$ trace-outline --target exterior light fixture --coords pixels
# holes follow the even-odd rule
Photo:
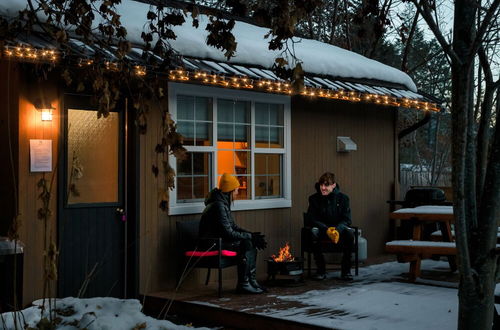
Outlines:
[[[44,121],[52,121],[52,112],[56,108],[52,107],[51,103],[45,100],[37,99],[34,104],[35,107],[37,111],[41,112],[41,120]]]

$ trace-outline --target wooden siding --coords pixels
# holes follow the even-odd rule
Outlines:
[[[19,203],[21,227],[19,231],[21,240],[26,244],[24,259],[24,276],[23,301],[25,305],[36,299],[43,298],[43,261],[44,239],[44,223],[37,218],[37,211],[42,205],[38,197],[40,192],[37,186],[38,181],[42,178],[43,174],[30,172],[30,164],[29,139],[52,139],[52,165],[54,170],[57,162],[57,154],[59,142],[60,119],[60,98],[55,83],[43,82],[33,82],[33,78],[26,71],[21,78],[22,84],[19,97]],[[50,181],[53,175],[55,175],[50,206],[52,213],[47,229],[52,233],[52,237],[56,240],[57,203],[57,172],[45,173],[45,178]],[[36,110],[33,105],[34,99],[45,96],[55,108],[52,121],[41,121],[41,113]]]
[[[386,202],[393,194],[395,176],[395,133],[394,128],[395,112],[393,108],[374,107],[373,105],[349,103],[336,101],[324,101],[299,98],[295,98],[292,103],[292,198],[293,202],[292,220],[296,224],[294,230],[298,233],[302,223],[302,212],[306,210],[308,205],[308,196],[314,192],[314,184],[323,172],[330,171],[334,173],[342,191],[350,196],[353,224],[360,227],[362,234],[368,240],[368,257],[382,255],[389,228],[388,214],[389,208]],[[349,136],[357,145],[357,150],[342,154],[336,151],[336,136]]]
[[[269,243],[267,249],[258,253],[258,276],[263,279],[266,275],[265,258],[278,252],[279,247],[290,241],[294,255],[300,255],[300,229],[303,223],[302,213],[307,210],[308,196],[314,192],[314,183],[324,171],[334,172],[343,191],[350,195],[354,224],[361,227],[364,237],[368,238],[368,256],[380,255],[383,251],[389,228],[387,200],[392,198],[395,180],[395,135],[394,130],[395,110],[370,105],[312,99],[294,98],[292,102],[291,128],[292,172],[292,208],[234,212],[236,222],[244,228],[265,233]],[[161,179],[155,179],[150,168],[157,158],[153,148],[158,143],[160,118],[157,110],[149,113],[147,134],[141,137],[140,146],[140,242],[140,294],[174,288],[176,282],[178,258],[175,246],[176,240],[175,222],[179,220],[198,219],[200,215],[169,216],[158,208],[158,183]],[[348,153],[336,153],[336,136],[350,136],[357,144],[359,150]],[[203,282],[206,270],[196,270],[188,277],[183,286],[195,286]],[[235,269],[226,269],[223,278],[236,280]]]

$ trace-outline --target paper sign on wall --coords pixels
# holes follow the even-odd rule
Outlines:
[[[30,168],[31,172],[52,172],[52,140],[30,139]]]

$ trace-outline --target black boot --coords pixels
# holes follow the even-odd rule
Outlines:
[[[236,289],[237,293],[243,293],[258,294],[263,293],[263,290],[256,288],[250,284],[250,269],[247,258],[243,258],[238,265],[238,281]]]
[[[341,279],[347,281],[352,281],[353,279],[351,272],[352,263],[351,260],[351,255],[354,248],[354,233],[349,229],[345,229],[341,234],[341,241],[343,253],[341,267]]]
[[[257,251],[254,249],[248,253],[248,263],[250,268],[249,271],[250,272],[249,277],[249,281],[251,285],[255,288],[262,290],[263,292],[267,292],[267,288],[266,288],[257,282],[256,275],[256,265]]]

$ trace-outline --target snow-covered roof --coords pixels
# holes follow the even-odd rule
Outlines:
[[[397,69],[360,55],[332,45],[309,39],[293,38],[295,54],[302,62],[302,67],[305,72],[320,75],[343,78],[375,80],[404,86],[411,91],[416,92],[417,88],[411,78],[405,73]],[[181,26],[172,27],[178,38],[170,42],[174,49],[182,55],[189,57],[254,66],[258,66],[270,69],[275,62],[275,58],[279,56],[279,52],[268,50],[268,40],[264,37],[270,30],[243,22],[236,22],[233,33],[238,43],[235,56],[228,61],[222,51],[207,45],[206,40],[208,33],[204,28],[208,22],[208,17],[203,15],[197,17],[200,23],[199,28],[193,28],[191,16],[187,15],[185,23]],[[124,1],[115,7],[121,16],[121,20],[128,32],[128,40],[134,44],[140,46],[144,44],[141,35],[146,25],[146,14],[150,9],[150,5],[133,1]],[[26,0],[1,0],[0,5],[0,16],[14,17],[18,11],[26,8],[27,4]]]

